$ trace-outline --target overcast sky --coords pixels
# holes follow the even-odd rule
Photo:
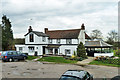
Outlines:
[[[17,38],[23,38],[24,36],[27,32],[29,26],[31,25],[34,31],[40,31],[44,32],[44,28],[48,28],[50,30],[57,30],[72,29],[76,29],[80,28],[82,23],[86,24],[85,25],[86,31],[88,34],[91,33],[92,30],[97,29],[102,31],[104,37],[108,35],[106,34],[112,30],[118,30],[118,1],[116,0],[76,0],[2,0],[2,14],[5,14],[10,20],[12,24],[12,28],[14,33],[14,37]],[[0,15],[1,18],[3,16],[1,15]]]

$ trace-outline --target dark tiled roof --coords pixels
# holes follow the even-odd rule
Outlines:
[[[37,36],[41,36],[48,37],[50,36],[42,32],[34,31],[30,31],[36,34]],[[28,32],[25,36],[29,34],[31,32]]]
[[[60,30],[48,31],[45,33],[49,35],[49,38],[54,39],[78,39],[79,34],[81,30],[82,29],[74,29],[70,30]],[[85,32],[85,37],[86,39],[90,39],[90,38]]]

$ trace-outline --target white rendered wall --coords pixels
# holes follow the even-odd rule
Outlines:
[[[38,55],[43,55],[43,46],[48,46],[46,45],[26,45],[26,46],[28,49],[28,51],[29,55],[34,55],[35,51],[37,51]],[[27,47],[32,46],[34,47],[34,52],[30,52],[29,53],[29,48]],[[38,48],[38,49],[37,50],[37,48]]]
[[[19,47],[22,47],[22,53],[27,53],[27,50],[25,45],[15,45],[16,49],[16,51],[19,51]]]
[[[23,48],[22,53],[28,53],[28,55],[34,55],[36,50],[38,54],[39,55],[43,55],[43,46],[48,46],[46,45],[15,45],[16,49],[16,51],[19,51],[19,47],[22,47]],[[29,47],[31,47],[29,46],[34,47],[34,51],[33,52],[29,52]]]
[[[52,39],[52,43],[48,43],[51,44],[66,44],[66,39],[60,39],[60,43],[57,43],[57,39]],[[70,39],[72,40],[72,44],[78,44],[78,39]]]
[[[81,30],[78,37],[79,41],[79,44],[81,41],[84,45],[85,43],[85,30]]]
[[[44,37],[46,38],[46,41],[44,43],[42,40],[42,35],[41,37],[39,36],[38,36],[32,32],[31,32],[26,36],[25,37],[25,44],[48,44],[48,37]],[[29,40],[29,36],[30,34],[34,34],[34,42],[30,42]]]
[[[109,56],[110,57],[114,55],[114,53],[94,53],[94,57],[101,56]]]
[[[64,56],[65,54],[65,49],[70,49],[71,50],[71,54],[66,54],[69,56],[73,56],[71,55],[75,53],[73,52],[77,50],[77,45],[63,45],[61,46],[60,47],[60,54],[61,52]]]

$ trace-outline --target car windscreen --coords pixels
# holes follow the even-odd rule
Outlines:
[[[62,80],[82,80],[80,78],[69,76],[63,76],[59,79]]]

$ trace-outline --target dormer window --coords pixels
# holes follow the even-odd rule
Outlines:
[[[59,44],[60,43],[60,39],[57,39],[57,43]]]
[[[34,35],[32,34],[29,35],[30,42],[34,42]]]
[[[45,42],[46,41],[46,37],[42,37],[42,41]]]
[[[70,39],[66,39],[66,44],[72,44],[72,40]]]

